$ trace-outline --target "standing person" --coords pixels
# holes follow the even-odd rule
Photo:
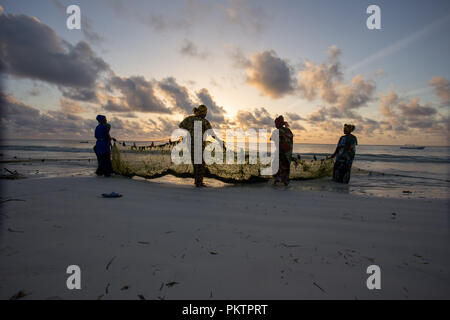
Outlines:
[[[205,147],[205,143],[203,140],[203,136],[206,131],[212,129],[210,122],[205,118],[207,114],[207,108],[205,105],[201,105],[197,108],[193,108],[194,115],[192,115],[184,119],[179,125],[179,127],[188,131],[190,135],[191,139],[191,159],[194,169],[194,178],[196,187],[204,187],[203,178],[205,174],[206,169],[205,164],[203,157],[203,152]],[[194,125],[195,121],[202,121],[202,161],[199,165],[194,163]]]
[[[333,172],[333,180],[337,182],[348,184],[350,179],[352,163],[354,159],[356,152],[357,139],[351,132],[355,131],[355,126],[351,124],[344,124],[344,133],[345,135],[340,138],[338,144],[334,153],[329,157],[332,158],[336,157]]]
[[[289,183],[290,166],[291,162],[293,147],[293,134],[289,128],[288,123],[284,121],[284,116],[280,116],[275,119],[275,126],[279,131],[279,144],[278,148],[279,156],[279,168],[278,172],[274,176],[275,180],[274,185],[278,182],[283,182],[287,186]]]
[[[106,177],[110,177],[112,172],[111,153],[111,148],[110,150],[111,142],[111,138],[109,133],[109,129],[105,115],[99,115],[95,118],[99,123],[95,130],[96,146],[95,144],[94,150],[97,156],[98,162],[98,167],[95,173],[99,176],[103,175]]]

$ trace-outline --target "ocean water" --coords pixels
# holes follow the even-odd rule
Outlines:
[[[343,185],[332,182],[329,178],[307,181],[293,181],[289,187],[300,191],[311,190],[319,190],[389,197],[400,197],[449,198],[450,184],[450,147],[427,146],[424,150],[402,149],[398,146],[381,146],[359,145],[357,150],[352,177],[349,185]],[[5,168],[9,170],[16,170],[30,178],[35,177],[45,177],[87,175],[92,175],[96,167],[96,158],[92,148],[96,141],[66,140],[35,140],[16,139],[12,140],[1,140],[0,145],[0,157],[2,174],[6,173]],[[315,156],[320,159],[332,154],[336,146],[324,144],[305,144],[295,143],[294,148],[294,153],[299,154],[302,158],[309,159]],[[178,179],[166,178],[169,183],[187,183]],[[137,145],[150,145],[150,141],[136,142]],[[271,187],[263,184],[254,187]],[[134,142],[126,141],[130,145]],[[162,141],[155,141],[156,145]]]

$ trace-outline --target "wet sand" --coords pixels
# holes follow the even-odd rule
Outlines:
[[[448,199],[390,199],[342,192],[308,191],[282,187],[224,186],[216,188],[196,189],[190,186],[123,178],[66,177],[62,178],[42,178],[1,181],[0,299],[8,299],[21,290],[26,293],[25,299],[139,299],[139,295],[147,299],[391,299],[435,298],[448,299],[450,295],[450,228]],[[81,290],[68,290],[66,269],[70,264],[81,267]],[[368,290],[366,268],[374,264],[381,267],[381,290]],[[124,195],[121,199],[105,199],[99,195],[114,191]]]

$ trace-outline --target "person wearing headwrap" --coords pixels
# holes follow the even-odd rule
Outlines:
[[[279,144],[278,148],[279,158],[279,167],[278,171],[274,176],[275,180],[274,185],[278,182],[282,182],[287,186],[289,183],[290,167],[292,155],[293,147],[293,134],[289,128],[288,123],[284,121],[284,116],[280,116],[275,119],[275,126],[279,131]]]
[[[356,151],[357,139],[351,132],[355,131],[355,126],[351,124],[344,124],[344,135],[339,140],[338,144],[334,153],[329,157],[332,158],[336,157],[334,166],[333,175],[333,180],[337,182],[344,183],[349,183],[351,171],[352,164],[355,157]]]
[[[94,150],[97,156],[98,163],[98,167],[95,173],[99,176],[105,175],[103,176],[109,177],[113,172],[112,168],[111,157],[111,146],[110,127],[105,116],[103,115],[99,115],[95,118],[99,123],[95,129],[95,133],[96,143]]]
[[[190,135],[191,139],[191,158],[194,170],[194,181],[196,187],[204,187],[203,178],[205,174],[206,170],[205,163],[203,157],[203,153],[205,146],[205,144],[203,140],[203,136],[206,131],[212,129],[210,122],[205,118],[207,114],[207,108],[205,105],[201,105],[198,107],[194,107],[193,110],[194,115],[192,115],[184,119],[179,125],[179,127],[188,131]],[[202,162],[199,164],[194,163],[194,123],[199,120],[202,124]]]

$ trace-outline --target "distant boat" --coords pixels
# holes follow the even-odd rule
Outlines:
[[[80,143],[89,143],[89,141],[80,141]]]
[[[421,150],[425,149],[425,146],[408,145],[407,145],[403,145],[405,146],[401,146],[400,149],[412,149]]]

